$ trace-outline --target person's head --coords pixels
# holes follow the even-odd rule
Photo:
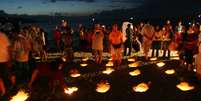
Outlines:
[[[128,23],[127,28],[131,28],[131,24],[129,24]]]
[[[114,31],[117,31],[118,29],[118,25],[116,24],[115,23],[112,27],[113,32]]]

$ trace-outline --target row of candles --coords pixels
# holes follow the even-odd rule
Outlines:
[[[105,80],[104,81],[100,81],[96,86],[96,92],[101,93],[106,93],[110,90],[111,86],[109,82]],[[25,90],[20,90],[16,95],[12,97],[10,101],[24,101],[29,98],[29,93],[26,93]],[[148,91],[148,90],[150,86],[150,82],[147,83],[143,82],[139,84],[132,87],[132,90],[135,92],[140,92],[140,93]],[[194,89],[195,87],[190,85],[188,82],[180,82],[176,87],[182,91],[189,91]],[[113,72],[116,71],[111,67],[113,67],[114,63],[113,65],[112,59],[109,59],[109,61],[106,65],[106,69],[101,72],[104,74],[109,75]],[[137,62],[135,58],[130,58],[129,57],[128,62],[133,62],[127,65],[129,66],[127,67],[132,68],[137,68],[141,66],[142,64],[142,62],[138,61]],[[67,87],[65,88],[64,89],[64,93],[70,95],[78,91],[80,89],[76,87]],[[81,75],[78,70],[75,69],[70,71],[70,76],[74,78],[80,77]],[[135,70],[129,72],[129,75],[132,76],[137,76],[141,75],[141,71],[139,69],[135,69]],[[176,74],[174,69],[169,69],[165,71],[165,74],[170,75]],[[162,67],[166,65],[164,62],[156,62],[156,64],[158,67]],[[87,63],[81,63],[80,66],[85,67],[89,66],[88,65]],[[155,61],[158,59],[156,58],[150,58],[150,61]],[[174,60],[179,60],[178,56],[173,58],[170,58]],[[81,60],[84,62],[88,61],[88,58],[85,58]]]

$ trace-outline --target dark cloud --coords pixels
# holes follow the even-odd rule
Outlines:
[[[23,7],[22,6],[18,6],[17,9],[22,9]]]

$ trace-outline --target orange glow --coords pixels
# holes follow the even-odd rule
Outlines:
[[[78,88],[76,87],[70,87],[68,88],[64,88],[64,92],[67,94],[71,95],[73,93],[78,91]]]
[[[129,75],[133,76],[137,76],[141,74],[141,71],[138,69],[130,72],[129,71]]]
[[[176,86],[177,88],[183,91],[187,91],[195,89],[194,88],[194,86],[190,86],[188,82],[182,82]]]
[[[23,90],[19,90],[17,94],[16,95],[12,97],[10,101],[26,101],[28,99],[29,95],[28,93],[27,93]]]
[[[165,73],[169,75],[175,74],[175,70],[173,69],[168,69],[170,70],[166,70]]]
[[[114,66],[113,62],[111,61],[110,61],[105,65],[107,66],[111,67],[109,66]]]
[[[146,92],[149,88],[148,84],[144,83],[142,83],[138,84],[138,85],[133,87],[133,90],[136,92]]]
[[[109,91],[110,87],[110,85],[107,81],[103,81],[99,83],[98,82],[96,89],[97,92],[102,93],[107,93],[105,92]]]
[[[70,71],[70,76],[75,78],[81,76],[81,75],[77,69],[73,69],[71,70]]]
[[[137,67],[142,63],[138,61],[133,63],[132,63],[127,66],[131,67]]]
[[[102,71],[103,74],[107,74],[107,75],[111,74],[114,70],[113,68],[106,68],[106,70]]]

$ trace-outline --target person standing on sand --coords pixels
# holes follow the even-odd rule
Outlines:
[[[121,54],[122,50],[123,39],[123,35],[118,29],[118,25],[116,24],[115,23],[112,27],[112,31],[109,35],[109,39],[111,46],[111,50],[112,58],[113,62],[117,65],[120,65],[122,61],[122,52]]]
[[[144,52],[145,58],[147,61],[148,59],[148,53],[151,47],[154,35],[155,31],[154,32],[154,27],[153,26],[149,24],[145,24],[143,28],[142,29],[141,33],[143,37],[142,47]]]

